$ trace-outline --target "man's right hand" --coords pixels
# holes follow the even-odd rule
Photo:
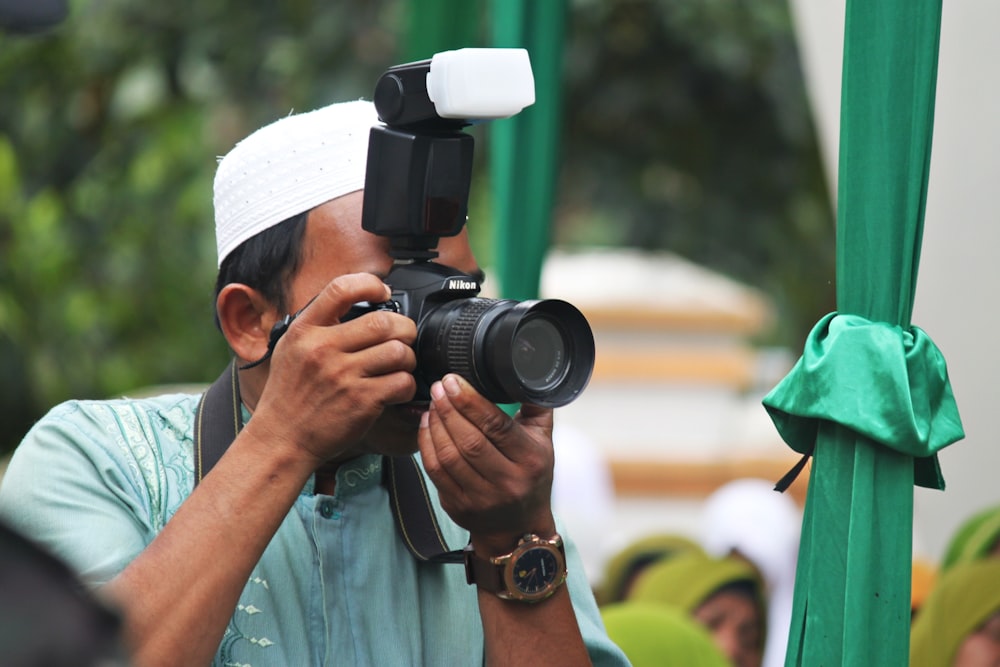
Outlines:
[[[268,437],[278,446],[296,447],[315,459],[317,465],[361,453],[353,449],[387,405],[407,402],[413,398],[416,386],[413,374],[417,361],[412,346],[416,336],[416,324],[406,316],[387,311],[375,311],[345,322],[340,320],[356,302],[385,302],[391,295],[390,289],[373,274],[348,274],[332,280],[292,323],[277,345],[269,364],[267,380],[251,420],[255,428],[266,428]]]

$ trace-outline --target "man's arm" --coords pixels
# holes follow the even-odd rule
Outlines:
[[[135,665],[208,665],[214,656],[246,582],[264,550],[306,482],[316,464],[298,453],[277,451],[252,420],[223,457],[179,509],[152,543],[101,591],[124,610],[126,638]]]
[[[375,275],[351,275],[334,279],[291,326],[275,350],[267,372],[267,379],[252,418],[227,451],[149,546],[104,588],[106,593],[124,609],[126,634],[136,665],[206,665],[212,660],[250,574],[310,476],[324,462],[344,456],[388,404],[407,400],[413,393],[412,369],[416,362],[409,347],[416,332],[413,322],[402,316],[384,312],[339,325],[338,318],[356,301],[384,299],[388,290]]]
[[[487,558],[509,553],[523,534],[532,533],[548,538],[557,532],[550,504],[554,460],[551,439],[553,411],[526,404],[514,419],[482,397],[460,376],[450,375],[432,387],[432,407],[422,421],[418,439],[424,466],[438,489],[442,507],[460,525],[470,531],[473,548],[480,557]],[[493,666],[514,664],[589,665],[590,660],[579,628],[567,586],[563,585],[549,598],[535,604],[508,600],[480,590],[478,597],[483,624],[487,664]]]

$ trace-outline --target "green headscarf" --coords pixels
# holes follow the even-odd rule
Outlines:
[[[708,631],[681,610],[663,605],[635,602],[621,602],[602,606],[601,613],[608,635],[624,652],[634,667],[662,667],[667,664],[688,667],[727,667],[730,663],[717,647]]]
[[[751,586],[763,621],[766,616],[766,607],[763,596],[763,586],[758,572],[747,562],[736,557],[713,558],[701,552],[688,552],[649,566],[636,580],[628,599],[632,601],[668,604],[691,614],[716,591],[726,585],[743,582]]]
[[[957,563],[980,559],[988,554],[1000,539],[1000,506],[995,506],[979,512],[968,519],[961,525],[950,541],[940,567],[941,571],[947,570]]]
[[[957,563],[939,577],[930,594],[918,612],[912,626],[910,642],[910,667],[950,667],[959,647],[966,638],[994,613],[1000,610],[1000,559],[984,559]]]
[[[599,604],[606,604],[622,601],[626,595],[626,589],[633,575],[650,564],[673,556],[677,554],[692,551],[701,551],[701,547],[694,541],[684,536],[673,534],[656,534],[646,536],[633,542],[609,559],[605,567],[603,577],[599,586],[595,592]]]

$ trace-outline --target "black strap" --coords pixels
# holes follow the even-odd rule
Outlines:
[[[194,436],[195,470],[195,484],[197,485],[219,460],[242,428],[242,412],[240,408],[240,398],[236,362],[231,362],[227,368],[202,396],[196,414]]]
[[[463,550],[449,550],[440,530],[422,471],[413,456],[383,456],[383,481],[389,493],[391,509],[402,538],[408,549],[419,561],[443,563],[463,563],[464,559]],[[195,484],[200,483],[226,451],[243,426],[237,367],[233,361],[202,396],[196,413],[194,435],[195,470]]]
[[[413,455],[393,457],[383,456],[383,482],[389,491],[391,508],[404,543],[417,560],[444,563],[464,563],[464,550],[450,550],[440,530],[427,489],[425,479]]]
[[[779,492],[784,493],[801,473],[813,452],[814,446],[810,446],[808,450],[800,459],[775,485],[774,490]]]

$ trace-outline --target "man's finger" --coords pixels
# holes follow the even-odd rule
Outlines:
[[[508,432],[513,426],[511,418],[493,404],[482,397],[463,379],[456,375],[450,374],[432,386],[431,393],[435,419],[431,419],[431,430],[437,442],[448,442],[469,472],[460,469],[455,474],[468,475],[473,472],[477,477],[487,478],[512,463],[516,459],[498,446],[509,441]],[[445,455],[439,445],[439,459]]]
[[[420,426],[418,430],[418,444],[423,465],[442,496],[457,497],[461,491],[461,487],[451,474],[449,470],[444,467],[438,457],[438,445],[435,441],[430,426],[431,417],[433,410],[422,413]]]
[[[305,307],[296,319],[300,322],[317,326],[327,326],[338,323],[341,319],[355,303],[367,301],[373,303],[378,303],[388,300],[391,296],[391,289],[374,274],[360,273],[342,275],[329,282],[311,303]]]

